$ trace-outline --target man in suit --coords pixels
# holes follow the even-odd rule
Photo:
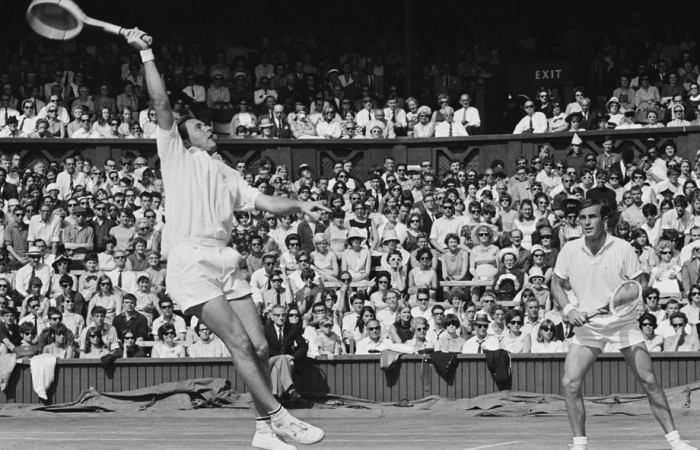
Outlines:
[[[692,285],[697,284],[700,273],[700,247],[694,247],[692,250],[692,258],[682,264],[681,271],[682,284],[684,292],[689,292]]]
[[[0,197],[5,200],[9,200],[11,198],[18,198],[18,193],[16,185],[6,182],[7,173],[7,169],[0,167]]]
[[[271,319],[265,326],[264,331],[269,349],[272,386],[272,393],[279,398],[284,395],[291,401],[299,400],[301,397],[295,388],[292,378],[292,373],[294,366],[302,362],[308,353],[308,344],[302,336],[301,331],[297,325],[289,323],[286,319],[287,315],[285,306],[273,306],[270,315]]]
[[[581,122],[581,128],[588,130],[594,130],[598,128],[598,117],[599,113],[591,108],[591,102],[590,98],[586,98],[582,99],[580,103],[581,107],[581,113],[582,117]]]
[[[437,205],[434,195],[431,190],[428,194],[424,194],[422,202],[425,208],[421,215],[422,222],[423,226],[421,231],[422,231],[429,235],[432,228],[433,222],[438,219],[441,215],[438,210]]]
[[[562,320],[559,324],[555,325],[555,335],[558,340],[570,342],[570,340],[574,337],[575,333],[575,327],[568,321],[568,317],[566,315],[562,315]]]
[[[361,83],[363,87],[366,86],[369,90],[370,96],[381,101],[384,99],[385,89],[383,76],[375,75],[374,72],[374,67],[373,63],[366,63],[363,69],[364,73],[361,77]]]
[[[459,77],[450,73],[450,65],[446,63],[439,69],[438,74],[435,75],[433,83],[433,90],[435,95],[442,94],[447,94],[452,98],[456,97],[462,90],[461,87],[461,82]]]
[[[272,136],[278,138],[287,138],[287,139],[291,137],[291,130],[290,126],[284,117],[284,109],[283,105],[279,104],[275,104],[273,109],[272,128]]]
[[[305,101],[302,90],[297,84],[297,78],[295,74],[290,73],[286,75],[286,84],[278,88],[277,93],[278,94],[277,101],[282,104],[283,104],[289,100],[291,105],[295,102],[304,99]]]

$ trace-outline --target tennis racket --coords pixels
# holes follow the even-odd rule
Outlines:
[[[74,38],[81,32],[84,25],[92,26],[116,35],[124,35],[124,28],[116,25],[92,18],[86,15],[77,4],[70,0],[33,0],[27,9],[26,18],[28,25],[41,36],[55,40],[68,40]],[[142,40],[149,45],[153,42],[150,36],[145,35]]]
[[[637,306],[642,300],[642,288],[640,283],[634,280],[629,280],[622,283],[612,294],[607,305],[594,311],[587,315],[588,319],[601,315],[611,314],[617,317],[624,317],[634,312]]]

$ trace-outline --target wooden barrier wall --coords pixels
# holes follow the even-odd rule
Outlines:
[[[344,395],[380,402],[397,402],[405,398],[413,401],[433,394],[449,398],[468,398],[494,392],[496,388],[488,371],[484,355],[458,355],[459,363],[453,380],[447,381],[440,377],[430,362],[418,356],[408,355],[401,358],[399,367],[388,374],[379,369],[379,355],[357,356],[342,356],[333,361],[309,359],[295,376],[297,388],[303,393],[312,393]],[[77,399],[82,390],[92,387],[103,392],[118,392],[191,378],[225,378],[230,380],[235,390],[245,392],[245,388],[235,372],[230,360],[218,358],[188,359],[143,359],[117,360],[112,372],[105,371],[96,360],[59,360],[55,383],[49,393],[51,403],[69,402]],[[561,382],[564,364],[564,354],[512,355],[513,390],[541,393],[561,394]],[[603,354],[596,362],[585,380],[584,393],[588,395],[607,395],[615,393],[643,393],[620,354]],[[670,354],[654,354],[654,368],[663,388],[674,387],[700,380],[700,356],[696,353],[674,353]],[[0,403],[39,403],[39,399],[33,391],[29,366],[18,364],[4,393],[0,393]]]
[[[483,135],[455,138],[433,138],[423,139],[401,138],[388,140],[374,139],[332,140],[306,139],[218,139],[218,150],[222,157],[230,162],[242,160],[253,170],[263,156],[290,168],[290,176],[296,177],[296,169],[303,163],[311,165],[316,175],[331,176],[334,162],[353,161],[352,175],[365,180],[369,168],[382,165],[385,157],[394,156],[397,162],[416,164],[428,159],[439,174],[448,171],[450,160],[460,160],[469,169],[483,170],[495,159],[503,159],[510,174],[514,170],[516,160],[521,154],[531,159],[543,144],[554,148],[555,158],[564,160],[573,134],[569,132],[556,133],[521,135]],[[22,155],[22,167],[29,167],[39,158],[62,162],[65,157],[79,154],[101,167],[107,158],[119,159],[123,153],[129,151],[147,158],[151,167],[156,165],[157,157],[154,139],[133,140],[127,139],[3,139],[0,143],[0,153],[11,154],[16,152]],[[694,163],[696,151],[700,148],[700,127],[663,128],[611,131],[592,131],[578,133],[590,151],[599,153],[603,135],[614,136],[617,152],[626,147],[632,147],[637,154],[645,149],[649,138],[655,139],[658,148],[669,138],[676,143],[679,155],[687,157]]]

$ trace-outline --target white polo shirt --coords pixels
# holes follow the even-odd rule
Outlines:
[[[172,130],[163,130],[159,126],[156,133],[158,153],[161,163],[166,198],[173,199],[175,203],[165,210],[164,243],[174,243],[177,239],[198,238],[205,238],[228,241],[234,225],[234,211],[250,211],[254,209],[256,198],[261,192],[247,183],[236,170],[227,166],[222,160],[213,159],[206,151],[193,147],[186,149],[174,123]]]
[[[630,243],[607,234],[604,244],[595,256],[585,244],[585,238],[570,241],[564,245],[557,259],[555,270],[557,276],[569,282],[575,295],[579,302],[578,309],[582,312],[591,312],[608,304],[609,298],[618,286],[625,281],[632,279],[642,273],[637,256]]]

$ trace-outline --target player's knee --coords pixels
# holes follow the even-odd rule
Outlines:
[[[256,350],[257,356],[261,359],[266,361],[268,359],[269,351],[268,343],[265,341],[256,346]]]
[[[565,374],[562,380],[562,385],[565,394],[575,394],[580,392],[582,384],[582,380],[579,378],[575,378]]]
[[[659,385],[655,375],[652,371],[647,373],[643,373],[639,375],[639,380],[646,392],[656,390],[659,388]]]

